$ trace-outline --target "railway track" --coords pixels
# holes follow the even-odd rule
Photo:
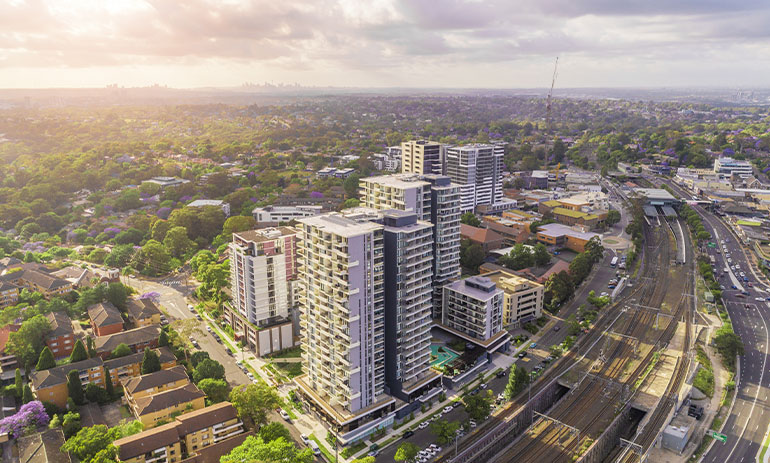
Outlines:
[[[578,389],[573,391],[554,408],[551,417],[573,427],[568,428],[556,422],[543,419],[533,428],[533,433],[522,437],[507,450],[497,456],[494,461],[557,461],[566,459],[578,449],[582,442],[614,416],[615,406],[608,409],[607,404],[624,404],[624,394],[627,390],[628,382],[637,378],[644,370],[655,349],[651,348],[645,357],[624,382],[620,381],[625,369],[635,350],[633,346],[622,340],[615,342],[613,350],[606,354],[606,360],[601,369]],[[669,239],[663,237],[665,228],[659,227],[653,230],[645,227],[646,238],[647,274],[654,270],[667,272],[670,259]],[[659,306],[664,300],[668,290],[670,280],[666,277],[658,284],[649,279],[641,290],[638,300],[642,306]],[[653,323],[655,316],[651,311],[634,309],[622,335],[639,338],[648,332]],[[658,343],[673,332],[674,323],[670,323],[658,339]],[[599,401],[586,399],[602,397]]]

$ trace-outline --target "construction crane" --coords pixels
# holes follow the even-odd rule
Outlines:
[[[546,128],[548,134],[552,133],[552,117],[551,113],[552,109],[552,94],[555,84],[557,77],[558,57],[557,55],[554,67],[551,86],[547,96],[546,111]]]

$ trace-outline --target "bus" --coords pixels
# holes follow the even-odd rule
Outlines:
[[[618,257],[616,256],[612,258],[610,265],[613,268],[615,268],[618,262]]]

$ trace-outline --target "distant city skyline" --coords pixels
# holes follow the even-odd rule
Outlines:
[[[237,87],[246,82],[271,82],[307,86],[449,88],[540,88],[549,87],[555,59],[559,55],[558,87],[766,87],[770,61],[761,58],[770,52],[770,3],[754,0],[737,3],[712,0],[689,0],[630,2],[602,0],[369,0],[306,0],[150,1],[128,0],[94,1],[10,0],[0,4],[0,88],[101,87],[111,84],[130,87],[158,84],[176,88]]]

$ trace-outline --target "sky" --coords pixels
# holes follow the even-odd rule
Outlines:
[[[0,88],[101,87],[110,84],[129,87],[157,84],[179,88],[239,86],[245,82],[299,84],[305,86],[451,88],[541,88],[550,86],[555,58],[559,57],[557,87],[767,87],[770,79],[770,1],[764,0],[236,0],[0,0]]]

